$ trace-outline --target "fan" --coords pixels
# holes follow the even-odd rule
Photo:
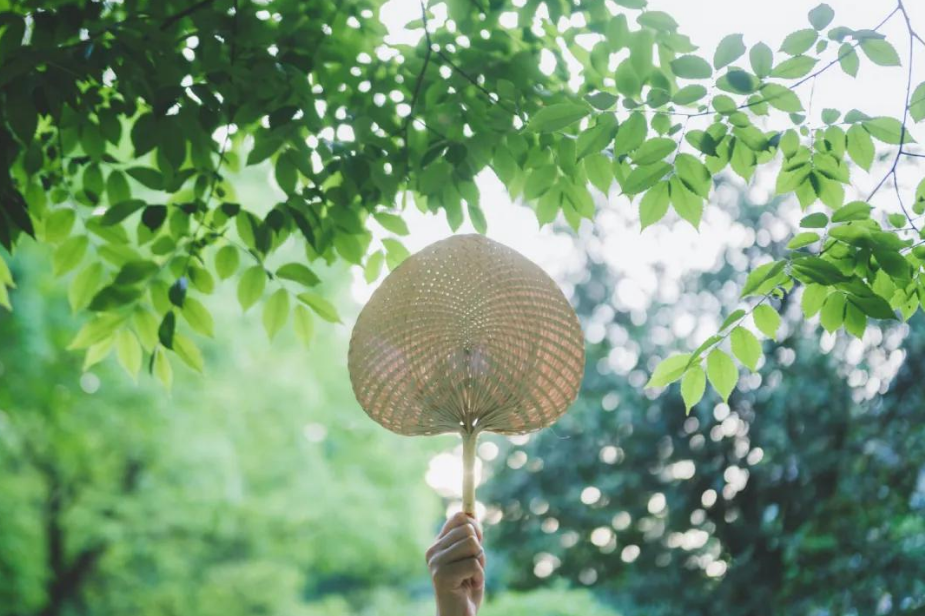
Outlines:
[[[475,514],[474,468],[477,439],[481,431],[512,435],[534,432],[555,422],[576,398],[584,368],[583,336],[576,314],[554,281],[539,267],[514,250],[480,235],[460,235],[436,242],[409,257],[385,279],[358,316],[351,338],[347,360],[355,397],[368,415],[384,427],[402,435],[431,435],[456,431],[463,436],[463,510]]]

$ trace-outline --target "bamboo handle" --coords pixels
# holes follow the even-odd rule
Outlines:
[[[476,448],[478,436],[477,432],[462,434],[463,442],[463,512],[475,518],[475,466]]]

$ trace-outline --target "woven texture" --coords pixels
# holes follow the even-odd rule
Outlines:
[[[558,286],[539,267],[515,251],[480,235],[460,235],[434,243],[407,259],[382,282],[360,314],[352,334],[348,361],[355,397],[370,417],[394,432],[407,435],[427,435],[447,432],[521,434],[548,426],[561,416],[576,397],[584,368],[583,337],[577,317]]]

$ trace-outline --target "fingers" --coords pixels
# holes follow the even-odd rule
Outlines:
[[[470,558],[474,558],[478,559],[483,553],[482,547],[476,536],[472,534],[470,530],[466,534],[445,548],[435,552],[432,556],[429,562],[431,567],[452,563]],[[453,536],[452,531],[446,538]]]
[[[474,518],[462,512],[458,512],[449,518],[438,535],[438,539],[446,534],[454,528],[467,524],[473,526],[479,539],[482,540],[482,528],[478,521]]]
[[[476,521],[464,516],[458,518],[454,516],[447,523],[439,536],[427,551],[425,557],[428,563],[438,554],[445,551],[455,544],[470,537],[481,551],[481,530]]]
[[[441,586],[458,587],[464,582],[471,580],[474,585],[481,586],[484,584],[484,565],[478,558],[470,558],[446,564],[438,565],[433,571],[433,578],[436,585]]]

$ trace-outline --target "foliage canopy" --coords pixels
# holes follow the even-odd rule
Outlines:
[[[486,227],[475,176],[488,168],[546,224],[562,216],[573,228],[594,217],[596,191],[638,203],[643,229],[671,211],[697,228],[718,175],[732,172],[747,181],[763,166],[775,170],[777,194],[794,194],[807,213],[784,256],[757,265],[742,288],[743,307],[731,313],[719,331],[693,352],[669,358],[653,373],[650,386],[661,387],[680,380],[686,406],[696,405],[708,383],[726,399],[740,377],[735,360],[753,371],[761,360],[761,342],[745,324],[750,318],[761,335],[775,337],[780,300],[801,286],[805,316],[820,314],[823,328],[861,336],[869,319],[908,319],[925,300],[921,216],[925,211],[925,181],[910,195],[902,195],[897,176],[908,159],[922,156],[909,128],[925,118],[925,84],[912,84],[912,58],[925,42],[914,29],[902,0],[879,23],[862,30],[840,25],[826,3],[809,10],[808,21],[774,47],[727,35],[711,57],[704,57],[669,14],[647,9],[645,0],[617,0],[613,3],[527,0],[519,9],[497,0],[451,0],[430,3],[407,27],[422,34],[416,46],[389,43],[378,14],[382,1],[217,0],[107,3],[4,1],[0,9],[0,241],[9,251],[27,235],[55,246],[54,271],[71,278],[72,309],[94,315],[69,346],[86,351],[87,366],[115,351],[133,375],[145,366],[169,384],[173,354],[199,371],[204,363],[193,334],[212,336],[214,321],[201,300],[222,279],[235,277],[242,309],[262,304],[264,325],[271,338],[290,320],[301,339],[310,340],[314,318],[340,320],[310,266],[340,260],[362,267],[371,281],[408,254],[397,237],[408,232],[401,215],[407,206],[444,214],[454,230],[468,217],[478,231]],[[812,111],[808,89],[829,70],[856,76],[862,63],[887,67],[903,63],[909,75],[900,117],[873,117],[855,109]],[[236,195],[234,174],[250,164],[271,168],[278,193],[264,203],[244,202]],[[889,167],[872,192],[856,200],[852,180],[882,159]],[[871,206],[873,197],[893,187],[901,212],[887,215]],[[890,20],[902,20],[909,38],[895,45],[878,31]],[[291,261],[278,250],[291,237],[306,255]],[[0,303],[8,307],[9,270],[0,262]],[[554,58],[552,70],[540,70],[544,53]],[[390,235],[374,242],[375,225]]]

